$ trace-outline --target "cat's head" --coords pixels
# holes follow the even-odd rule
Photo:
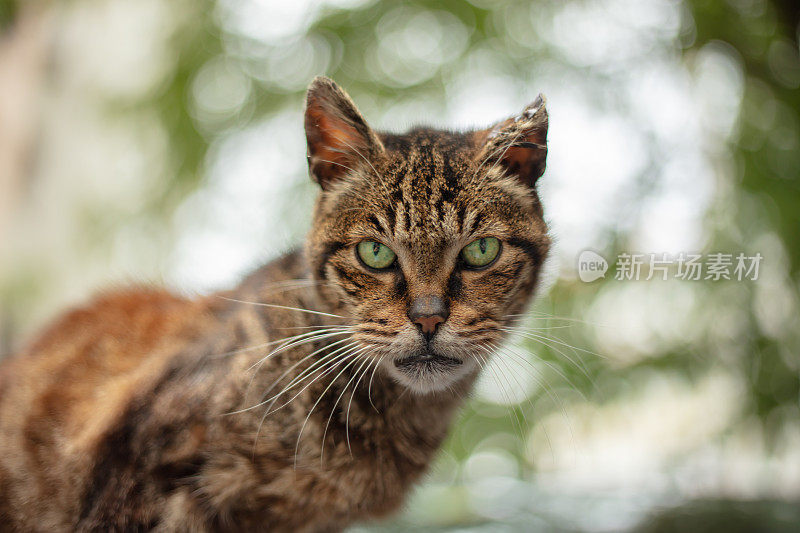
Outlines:
[[[305,120],[310,175],[321,187],[306,251],[322,298],[350,320],[363,355],[381,359],[380,368],[416,392],[438,391],[474,374],[505,335],[504,329],[522,312],[532,296],[550,244],[535,183],[545,170],[548,119],[544,99],[540,96],[520,114],[482,130],[459,133],[417,127],[402,135],[373,132],[346,93],[328,78],[317,78],[309,87]]]

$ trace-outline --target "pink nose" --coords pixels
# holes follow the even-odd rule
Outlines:
[[[416,324],[427,340],[430,341],[436,332],[438,325],[446,321],[449,315],[449,310],[447,305],[441,297],[433,295],[428,295],[416,298],[411,303],[408,315],[411,321]]]
[[[415,319],[414,323],[420,326],[422,333],[426,335],[431,335],[436,331],[438,324],[439,324],[445,321],[443,317],[439,315],[435,315],[427,317],[420,317]]]

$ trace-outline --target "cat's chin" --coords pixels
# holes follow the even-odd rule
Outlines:
[[[389,374],[398,382],[416,393],[425,394],[441,391],[449,388],[472,372],[475,366],[471,359],[465,360],[432,353],[422,353],[405,356],[399,356],[390,361],[386,365]]]

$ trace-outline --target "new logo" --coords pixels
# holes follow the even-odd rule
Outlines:
[[[608,262],[599,254],[591,250],[583,250],[578,257],[578,272],[580,280],[584,282],[591,282],[603,277],[608,269]]]

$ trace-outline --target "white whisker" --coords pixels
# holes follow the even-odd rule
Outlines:
[[[320,449],[320,464],[323,464],[324,450],[324,446],[325,440],[329,426],[337,405],[346,392],[351,383],[355,380],[362,368],[370,362],[370,360],[367,356],[370,352],[362,355],[363,360],[359,366],[353,371],[353,374],[342,389],[342,390],[332,406],[330,414],[326,422],[325,428],[323,432]],[[349,446],[349,432],[347,437],[348,446],[351,456],[353,456]]]
[[[320,395],[316,401],[312,406],[301,427],[297,440],[295,450],[295,460],[294,464],[295,470],[297,463],[297,456],[303,431],[316,407],[338,378],[353,364],[358,361],[358,356],[360,352],[356,352],[349,357],[351,360],[345,364],[341,371],[334,377]],[[369,347],[362,347],[361,350],[367,349]],[[345,361],[340,361],[340,364]]]
[[[279,397],[309,378],[316,372],[320,372],[331,364],[347,359],[352,353],[359,349],[359,341],[353,341],[348,344],[339,348],[333,352],[322,357],[311,365],[297,376],[286,386],[278,393],[267,399],[262,403],[273,401],[268,410],[271,413],[276,411],[289,404],[311,385],[315,381],[313,380],[308,383],[290,399],[277,408],[272,411],[272,406]]]
[[[382,356],[378,358],[372,358],[364,371],[354,385],[350,398],[346,412],[345,424],[346,432],[346,438],[348,450],[352,458],[352,453],[349,436],[349,416],[353,398],[361,381],[369,371],[372,364],[377,368],[377,364],[382,360]],[[371,352],[367,352],[367,357],[368,356],[375,351]],[[369,398],[369,391],[368,396]]]
[[[371,394],[371,390],[374,377],[376,372],[383,360],[386,357],[386,353],[378,359],[378,363],[376,364],[369,381],[368,390],[368,397],[369,401],[376,413],[379,413],[379,411],[372,401]]]
[[[260,302],[254,302],[231,298],[220,295],[216,297],[234,302],[245,304],[288,310],[303,312],[317,315],[343,319],[347,319],[347,317],[334,314],[294,307]]]
[[[291,366],[273,382],[272,386],[263,393],[262,397],[269,393],[269,391],[295,368],[302,363],[322,351],[333,347],[342,343],[350,341],[350,339],[343,339],[326,345],[316,350]],[[259,407],[265,404],[273,398],[271,397],[252,406],[228,413],[226,414],[236,414],[248,411]],[[288,391],[291,387],[295,380],[299,379],[307,369],[298,376],[277,395],[278,396]],[[323,357],[330,357],[350,345],[346,345],[339,348],[332,353]],[[308,368],[313,368],[315,363]],[[356,341],[351,341],[352,345]],[[251,377],[251,384],[253,378]]]

